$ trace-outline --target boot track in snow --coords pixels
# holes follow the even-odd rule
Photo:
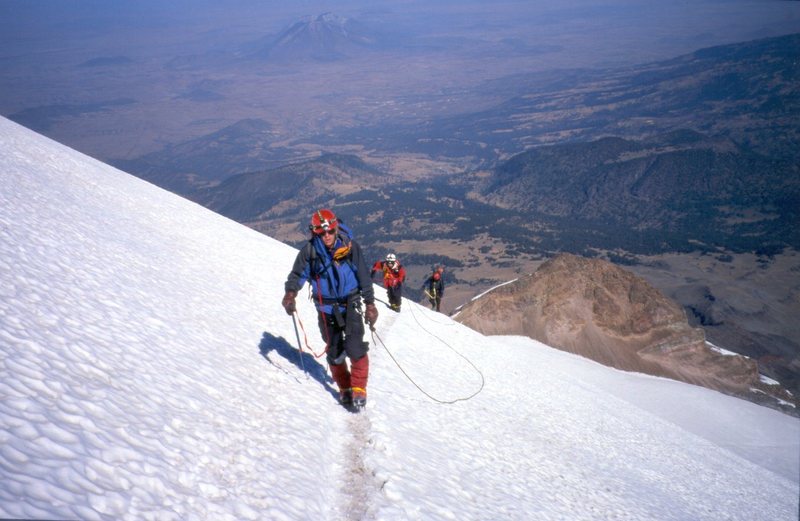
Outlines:
[[[351,413],[347,420],[347,427],[351,435],[347,444],[344,449],[345,463],[344,474],[342,482],[342,493],[346,500],[343,506],[343,518],[348,521],[368,521],[375,518],[376,501],[385,483],[381,483],[367,463],[365,457],[374,447],[374,442],[372,438],[372,427],[368,412],[369,404],[369,399],[366,407],[359,410],[347,409]],[[378,326],[383,333],[388,333],[397,318],[396,312],[382,314]]]
[[[344,519],[348,521],[365,521],[374,519],[375,500],[382,487],[378,482],[374,472],[370,469],[365,461],[365,456],[371,443],[371,423],[365,410],[349,417],[347,422],[352,436],[344,451],[345,461],[344,475],[342,483],[342,492],[346,500],[343,506]]]

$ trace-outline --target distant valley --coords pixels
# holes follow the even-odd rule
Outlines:
[[[417,117],[393,118],[393,109],[374,110],[377,121],[354,125],[344,119],[324,133],[299,134],[287,140],[277,124],[249,117],[214,132],[141,156],[117,161],[137,174],[149,175],[158,172],[163,184],[170,184],[165,177],[192,174],[208,180],[220,180],[234,173],[257,171],[313,157],[321,151],[352,154],[386,164],[385,169],[395,176],[406,176],[403,160],[394,168],[391,159],[423,157],[442,163],[444,169],[455,165],[463,171],[492,167],[518,153],[543,145],[591,141],[610,136],[636,140],[645,140],[688,129],[718,141],[724,141],[774,160],[798,163],[800,132],[795,118],[800,110],[800,76],[795,63],[800,46],[799,34],[698,51],[672,60],[619,69],[562,71],[522,74],[484,82],[451,95],[453,99],[506,99],[474,113],[466,110],[446,116],[423,112]],[[400,95],[398,110],[413,110]],[[427,101],[437,105],[435,96]]]

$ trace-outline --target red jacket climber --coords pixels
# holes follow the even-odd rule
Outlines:
[[[399,312],[402,301],[402,285],[406,277],[406,273],[404,268],[399,262],[395,254],[391,253],[386,256],[385,260],[375,262],[370,273],[371,278],[377,272],[381,271],[383,275],[383,284],[387,291],[390,308]]]

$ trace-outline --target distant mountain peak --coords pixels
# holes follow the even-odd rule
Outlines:
[[[268,44],[256,53],[271,60],[284,61],[333,61],[345,58],[377,43],[377,36],[364,25],[352,19],[330,12],[314,16],[307,16],[295,22],[281,32]]]
[[[349,18],[341,16],[331,12],[327,12],[319,15],[315,17],[310,15],[307,18],[310,24],[337,25],[344,29],[349,20]]]

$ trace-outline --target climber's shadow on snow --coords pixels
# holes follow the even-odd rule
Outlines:
[[[259,345],[259,352],[269,363],[285,372],[287,371],[270,358],[270,354],[274,353],[288,361],[301,370],[305,370],[308,375],[319,383],[338,400],[338,393],[332,385],[333,381],[328,374],[325,367],[312,355],[306,352],[301,352],[284,338],[275,336],[268,332],[264,332]]]

